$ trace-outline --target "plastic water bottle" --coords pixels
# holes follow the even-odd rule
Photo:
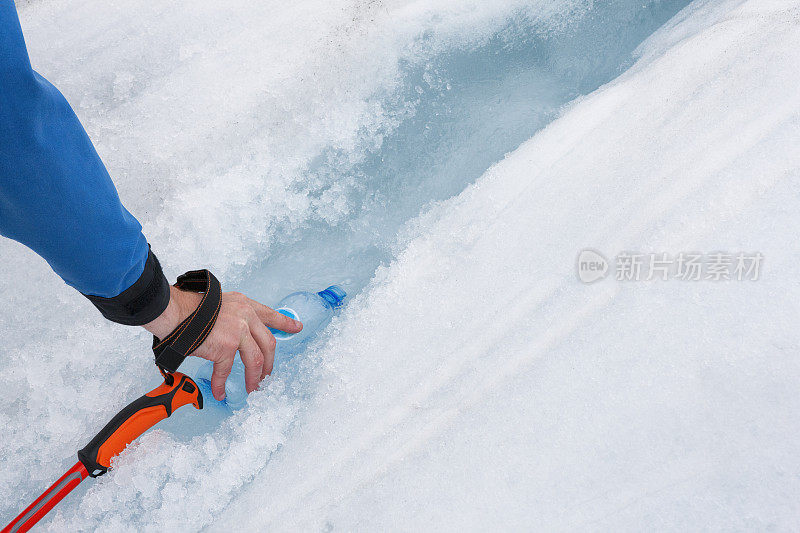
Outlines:
[[[277,341],[276,356],[285,357],[295,354],[331,319],[336,309],[342,305],[346,295],[345,291],[337,285],[333,285],[324,290],[317,293],[301,291],[290,294],[280,301],[276,310],[281,314],[302,322],[304,328],[298,333],[287,333],[273,328],[269,328]]]
[[[316,293],[301,291],[290,294],[280,301],[276,309],[280,313],[303,323],[303,330],[298,333],[287,333],[273,328],[269,328],[276,339],[276,359],[290,357],[299,352],[332,317],[336,309],[342,305],[346,295],[345,291],[336,284]],[[203,395],[204,403],[210,407],[231,411],[244,407],[247,402],[244,366],[237,351],[232,369],[225,386],[226,398],[219,403],[211,394],[211,377],[214,364],[210,361],[204,362],[194,376]]]
[[[225,398],[221,401],[217,401],[212,394],[211,385],[211,378],[213,370],[213,361],[205,361],[198,369],[193,377],[199,388],[203,396],[204,404],[204,408],[221,409],[224,411],[228,411],[240,409],[246,405],[247,396],[244,366],[237,351],[231,371],[225,385]]]

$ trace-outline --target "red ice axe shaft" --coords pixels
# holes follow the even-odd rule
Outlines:
[[[9,532],[23,532],[27,531],[43,517],[60,501],[71,491],[80,484],[82,480],[89,476],[88,469],[79,461],[71,468],[27,508],[1,531],[4,533]]]
[[[60,501],[87,477],[96,477],[102,475],[110,468],[112,458],[119,454],[130,443],[158,422],[168,417],[178,408],[184,405],[191,404],[202,410],[203,398],[195,382],[186,375],[177,372],[164,375],[164,383],[126,406],[91,440],[89,444],[78,452],[79,461],[18,516],[3,529],[1,533],[12,533],[28,531]]]

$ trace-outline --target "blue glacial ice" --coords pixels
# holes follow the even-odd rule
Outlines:
[[[197,265],[209,265],[224,282],[272,305],[291,288],[319,289],[344,279],[354,299],[291,367],[279,367],[243,411],[194,433],[177,416],[122,454],[114,471],[70,496],[44,525],[54,531],[279,530],[788,529],[797,524],[798,462],[798,292],[797,217],[800,43],[795,3],[775,0],[430,1],[250,3],[33,0],[19,6],[33,61],[70,99],[108,165],[124,200],[141,222],[170,275]],[[84,300],[59,283],[41,260],[13,243],[2,241],[3,256],[0,379],[8,398],[0,413],[7,437],[0,442],[2,515],[9,518],[74,461],[74,453],[110,416],[156,379],[144,334],[104,323]],[[767,257],[763,280],[751,283],[579,283],[574,272],[575,256],[587,246],[604,251],[759,250]]]

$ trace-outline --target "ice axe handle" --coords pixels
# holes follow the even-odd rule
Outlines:
[[[179,407],[190,404],[199,409],[203,408],[203,398],[196,383],[190,377],[178,372],[165,375],[165,382],[126,406],[82,449],[78,453],[79,460],[86,468],[91,477],[96,477],[105,473],[110,466],[112,458],[119,454],[130,443],[158,422],[168,417]]]

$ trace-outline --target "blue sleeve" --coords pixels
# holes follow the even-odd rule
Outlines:
[[[63,95],[31,67],[17,14],[12,1],[0,0],[0,233],[26,245],[46,260],[54,271],[68,284],[89,297],[94,304],[117,297],[140,282],[136,292],[153,289],[151,280],[142,280],[151,253],[139,223],[122,205],[109,175],[81,124]],[[141,294],[129,294],[125,301],[135,300]],[[159,298],[163,301],[163,287]],[[150,308],[148,318],[155,311]]]

